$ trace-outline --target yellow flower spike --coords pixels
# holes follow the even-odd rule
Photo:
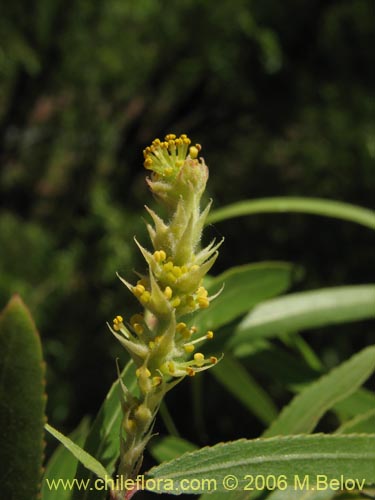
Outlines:
[[[171,287],[167,286],[164,290],[164,294],[165,296],[168,300],[171,299],[172,295],[173,295],[173,291],[172,291]]]
[[[204,365],[205,359],[204,355],[203,354],[198,352],[199,353],[194,354],[194,359],[196,363],[197,366],[200,367]]]
[[[213,339],[214,335],[214,332],[210,330],[208,332],[207,330],[206,337],[209,340]]]
[[[192,344],[186,344],[185,346],[184,344],[184,349],[186,353],[191,353],[195,350],[195,346]]]
[[[209,307],[209,302],[208,298],[204,297],[198,297],[197,301],[200,308],[204,309]]]

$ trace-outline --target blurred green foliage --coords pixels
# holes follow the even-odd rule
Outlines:
[[[120,354],[104,325],[113,315],[135,306],[114,276],[117,271],[131,279],[133,269],[142,266],[133,241],[133,235],[146,242],[146,233],[140,218],[144,203],[153,204],[145,185],[141,151],[153,138],[171,131],[187,133],[202,145],[211,176],[209,187],[215,208],[245,198],[287,195],[328,197],[371,207],[375,184],[374,59],[373,5],[371,0],[233,1],[183,0],[174,3],[161,0],[109,0],[105,2],[46,0],[30,3],[23,0],[3,2],[0,31],[0,306],[4,305],[12,292],[20,292],[32,311],[42,335],[48,367],[50,421],[70,427],[85,413],[95,411],[115,375],[113,358]],[[362,228],[347,223],[297,215],[263,216],[211,228],[212,235],[227,236],[216,272],[232,265],[271,258],[295,261],[307,269],[303,287],[368,282],[375,267],[372,235]],[[364,335],[356,342],[365,343],[369,332],[360,324],[356,331]],[[319,350],[328,342],[317,335]],[[345,354],[351,345],[337,343]],[[94,383],[90,374],[101,374]],[[217,428],[227,429],[225,420]]]

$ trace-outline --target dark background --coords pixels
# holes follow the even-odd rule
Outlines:
[[[203,155],[210,169],[208,193],[217,208],[242,199],[288,195],[330,198],[373,207],[375,180],[374,72],[375,68],[374,3],[370,0],[275,0],[247,1],[182,0],[177,2],[150,0],[77,0],[1,1],[0,46],[0,306],[4,306],[12,292],[19,292],[31,309],[41,333],[48,370],[48,415],[52,424],[68,432],[87,414],[95,414],[115,375],[114,357],[126,358],[104,324],[116,314],[130,315],[135,303],[114,275],[117,271],[132,280],[132,269],[143,265],[133,242],[133,234],[146,244],[143,204],[154,205],[144,181],[142,150],[153,139],[169,132],[184,133],[203,145]],[[293,261],[304,268],[304,278],[294,289],[372,282],[375,268],[374,239],[368,229],[346,222],[298,214],[282,215],[260,215],[214,225],[207,233],[226,237],[214,274],[230,266],[270,259]],[[201,381],[207,404],[199,416],[190,397],[192,382],[186,380],[168,403],[182,435],[200,444],[243,436],[256,436],[262,429],[212,378],[204,374]],[[371,328],[366,322],[319,331],[305,336],[329,367],[369,342]]]

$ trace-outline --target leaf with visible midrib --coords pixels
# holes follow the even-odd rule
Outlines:
[[[37,498],[42,473],[44,422],[45,418],[44,414],[46,399],[44,391],[44,365],[40,339],[30,314],[23,302],[18,296],[14,296],[0,316],[0,464],[1,498],[16,500],[33,500]]]
[[[302,479],[307,475],[310,479],[310,486],[316,485],[316,475],[326,475],[328,479],[346,478],[357,479],[368,485],[375,483],[375,435],[335,435],[315,434],[244,440],[220,444],[182,455],[174,460],[154,467],[147,473],[147,477],[158,479],[159,492],[166,491],[175,495],[183,493],[202,493],[207,490],[207,482],[202,481],[212,479],[212,491],[226,491],[223,479],[229,474],[235,475],[238,480],[237,491],[242,491],[249,482],[248,475],[273,475],[277,477],[285,474],[287,483],[292,484],[296,475]],[[169,492],[170,484],[166,479],[173,480],[173,490]]]

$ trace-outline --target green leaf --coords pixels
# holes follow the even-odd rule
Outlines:
[[[54,480],[59,480],[60,478],[64,480],[73,480],[77,469],[78,459],[74,458],[69,450],[62,444],[60,444],[55,451],[49,460],[44,473],[42,485],[42,500],[70,500],[72,495],[72,490],[61,488],[55,489],[47,487]],[[83,446],[89,429],[88,419],[84,418],[80,424],[68,437],[79,446]]]
[[[238,326],[229,344],[234,347],[243,342],[250,342],[255,338],[275,336],[286,332],[291,333],[332,324],[375,318],[375,285],[357,285],[322,289],[311,291],[291,294],[270,300],[260,304],[251,311]]]
[[[42,474],[44,424],[45,418],[44,412],[46,403],[44,375],[45,369],[42,354],[40,339],[30,314],[23,302],[18,296],[14,296],[10,301],[0,316],[0,464],[1,498],[16,500],[35,500],[38,496]]]
[[[328,480],[343,478],[356,480],[370,485],[375,482],[375,435],[332,435],[316,434],[309,435],[277,437],[265,439],[245,440],[219,444],[212,447],[206,447],[194,452],[185,454],[175,460],[158,465],[150,470],[147,476],[158,480],[158,492],[166,491],[172,494],[191,493],[202,493],[210,487],[212,491],[225,491],[225,477],[229,474],[236,476],[238,483],[236,489],[242,491],[249,483],[249,475],[273,475],[277,477],[284,475],[287,485],[294,486],[297,476],[301,482],[308,475],[310,488],[317,484],[317,480],[320,475],[327,476]],[[173,489],[169,490],[171,483],[166,480],[173,480]]]
[[[221,293],[210,305],[208,309],[199,311],[194,317],[193,323],[202,331],[209,329],[216,329],[230,322],[253,307],[255,304],[274,296],[286,290],[291,284],[293,280],[293,266],[284,262],[262,262],[264,263],[250,264],[231,268],[217,277],[211,280],[208,288],[209,294],[213,294],[219,291],[224,283],[224,287]]]
[[[336,402],[343,399],[354,392],[372,373],[375,369],[375,346],[370,346],[354,356],[314,382],[294,398],[290,404],[284,408],[277,418],[271,425],[264,434],[265,437],[280,435],[307,433],[311,432],[315,427],[317,423],[327,410],[333,407]]]
[[[274,213],[297,212],[335,218],[349,221],[360,224],[373,230],[375,229],[375,212],[371,210],[351,204],[330,200],[315,198],[291,197],[274,197],[268,198],[241,201],[211,212],[207,220],[208,224],[218,222],[235,217],[251,215],[262,213]]]
[[[187,452],[193,451],[197,449],[197,446],[186,440],[178,437],[172,436],[168,436],[151,442],[150,447],[150,452],[153,457],[160,463],[161,462],[168,461],[178,457]]]
[[[363,433],[375,433],[375,408],[365,413],[357,415],[356,417],[346,422],[337,429],[336,432],[338,434]]]
[[[115,463],[119,455],[120,428],[122,415],[122,411],[120,402],[121,392],[118,379],[116,380],[111,387],[94,421],[84,445],[84,449],[102,463],[104,467],[108,470],[111,475],[114,471]],[[121,377],[128,390],[136,395],[137,385],[133,363],[129,361],[122,372]],[[73,499],[80,500],[100,500],[106,498],[106,492],[97,490],[85,490],[84,492],[75,490],[73,494]],[[76,478],[79,480],[85,480],[92,479],[93,475],[80,464],[77,469]]]
[[[337,492],[330,489],[328,489],[321,491],[311,491],[311,490],[303,492],[299,490],[289,486],[286,490],[276,490],[272,492],[268,497],[267,495],[267,500],[329,500],[335,496]]]
[[[65,446],[73,455],[76,458],[88,469],[96,474],[99,478],[106,479],[111,476],[110,475],[100,462],[71,440],[71,439],[64,435],[48,424],[45,424],[45,429]]]
[[[219,364],[210,372],[224,387],[249,409],[250,412],[258,417],[261,421],[267,425],[275,419],[278,412],[272,400],[260,385],[256,382],[242,365],[228,354],[226,354]]]

